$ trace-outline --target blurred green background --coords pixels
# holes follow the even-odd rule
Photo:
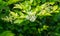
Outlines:
[[[60,36],[60,0],[0,0],[0,36]]]

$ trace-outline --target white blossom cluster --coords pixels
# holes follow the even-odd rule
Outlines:
[[[28,14],[26,18],[28,20],[32,22],[34,22],[36,19],[35,13],[34,15],[32,12],[28,12]]]

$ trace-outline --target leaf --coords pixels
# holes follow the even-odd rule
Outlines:
[[[47,1],[45,0],[41,0],[42,3],[45,3]]]
[[[30,0],[31,5],[33,2],[33,0]]]
[[[56,11],[54,10],[58,9],[58,5],[56,5],[53,7],[53,11]]]
[[[48,26],[44,25],[43,28],[45,30],[47,30]]]
[[[15,4],[14,8],[17,8],[22,9],[22,6],[24,5],[20,4]]]
[[[50,16],[52,15],[48,12],[45,11],[47,10],[43,10],[37,15],[42,16]]]
[[[19,24],[23,22],[25,20],[23,20],[18,19],[14,21],[14,23],[18,23]]]
[[[50,2],[51,5],[54,5],[56,3],[54,2]]]
[[[10,0],[6,3],[9,5],[20,1],[21,0]]]
[[[0,36],[14,36],[14,34],[10,31],[4,31],[4,32],[0,34]]]

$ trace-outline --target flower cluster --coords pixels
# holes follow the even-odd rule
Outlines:
[[[34,22],[36,19],[35,13],[34,15],[32,12],[28,12],[28,14],[26,18],[26,19],[32,21],[30,22]]]

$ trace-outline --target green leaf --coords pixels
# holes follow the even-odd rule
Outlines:
[[[45,30],[47,30],[48,26],[44,25],[43,28]]]
[[[14,23],[18,23],[19,24],[23,22],[25,20],[23,20],[18,19],[14,21]]]
[[[58,5],[56,5],[53,7],[53,11],[56,11],[54,10],[58,9]]]
[[[4,32],[0,34],[0,36],[14,36],[14,34],[10,31],[4,31]]]
[[[41,0],[42,3],[45,3],[47,1],[45,0]]]
[[[56,3],[54,2],[50,2],[51,5],[54,5]]]
[[[20,1],[21,0],[10,0],[6,3],[9,5]]]
[[[48,12],[45,11],[47,10],[43,10],[37,15],[40,16],[50,16],[52,15]]]
[[[14,8],[17,8],[22,9],[22,6],[24,5],[20,4],[15,4]]]

